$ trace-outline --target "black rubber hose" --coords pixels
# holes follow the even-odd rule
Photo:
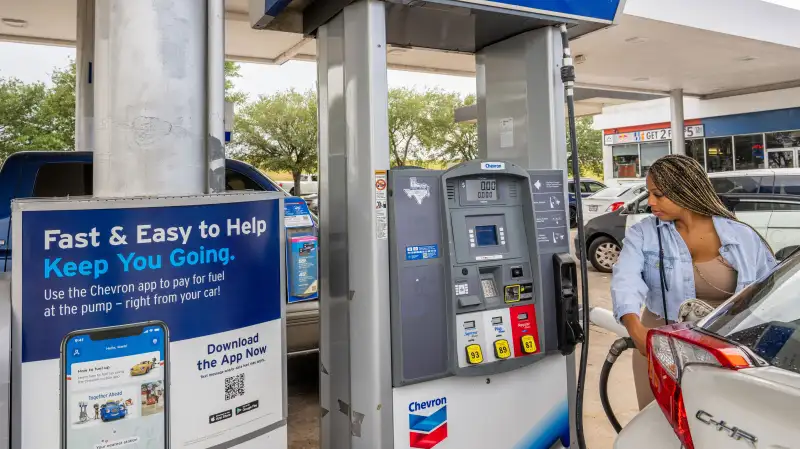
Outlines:
[[[603,409],[614,430],[618,433],[621,431],[622,427],[613,412],[608,397],[608,380],[612,367],[621,353],[628,349],[635,349],[635,344],[631,338],[627,337],[618,339],[612,344],[601,371],[599,384],[600,388],[600,398]]]
[[[562,24],[560,28],[563,50],[563,64],[561,68],[561,77],[565,89],[570,137],[571,163],[576,194],[576,217],[578,232],[578,244],[582,246],[579,251],[581,279],[582,323],[584,334],[584,339],[581,345],[581,355],[576,392],[576,431],[579,449],[586,449],[583,421],[583,400],[587,369],[589,342],[589,312],[588,277],[585,243],[585,235],[583,219],[582,202],[580,191],[580,177],[575,118],[574,92],[575,72],[570,50],[566,24]]]

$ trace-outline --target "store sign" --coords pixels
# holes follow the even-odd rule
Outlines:
[[[611,22],[615,19],[617,12],[620,8],[620,0],[606,0],[602,1],[592,0],[461,0],[457,2],[478,6],[548,15],[550,16],[572,18],[596,22]],[[453,1],[437,0],[429,0],[435,3],[442,3],[451,4]]]
[[[664,128],[654,130],[638,131],[616,134],[609,134],[604,136],[604,145],[610,145],[669,140],[672,140],[672,132],[671,128]],[[684,127],[685,138],[699,138],[704,137],[704,125],[691,125]]]

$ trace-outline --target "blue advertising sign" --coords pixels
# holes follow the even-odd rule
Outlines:
[[[318,242],[316,236],[315,227],[306,201],[296,197],[285,198],[284,207],[284,223],[286,230],[288,264],[287,265],[287,297],[290,304],[307,301],[317,300],[319,296],[318,287]]]
[[[13,316],[21,324],[14,334],[14,359],[20,365],[14,388],[14,432],[20,448],[149,448],[184,447],[209,448],[265,438],[265,447],[286,448],[273,433],[265,437],[266,429],[280,428],[285,417],[283,316],[284,312],[282,195],[273,193],[171,199],[64,201],[25,201],[13,203]]]
[[[621,0],[490,0],[460,0],[460,2],[476,5],[530,12],[559,17],[575,18],[593,21],[611,22],[615,19]]]
[[[406,247],[406,260],[420,260],[438,258],[439,256],[438,245],[411,246]]]

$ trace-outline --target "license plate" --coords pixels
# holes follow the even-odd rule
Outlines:
[[[598,206],[596,205],[589,205],[588,207],[589,211],[594,212],[596,212],[598,208]]]

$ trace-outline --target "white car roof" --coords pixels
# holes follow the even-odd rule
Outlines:
[[[733,177],[751,177],[758,176],[781,175],[800,175],[800,168],[778,168],[774,169],[762,169],[742,170],[723,172],[708,173],[709,178],[726,177],[728,178]]]

